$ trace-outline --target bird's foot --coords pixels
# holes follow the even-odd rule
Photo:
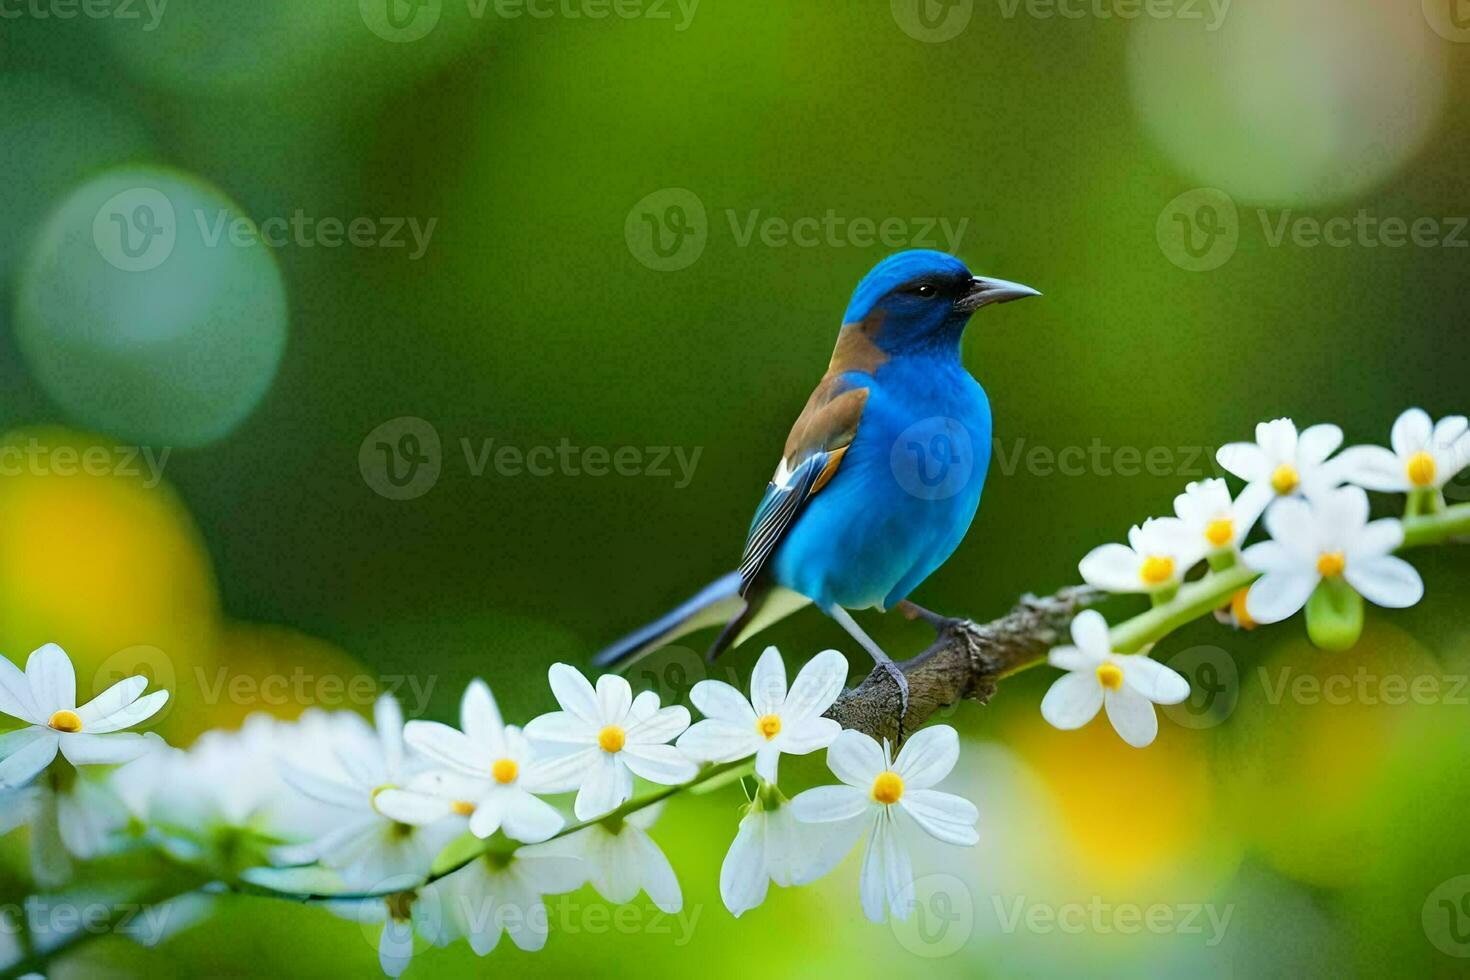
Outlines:
[[[895,608],[902,615],[910,621],[921,620],[929,625],[937,632],[941,633],[956,620],[951,617],[947,617],[931,611],[907,599],[899,602]]]

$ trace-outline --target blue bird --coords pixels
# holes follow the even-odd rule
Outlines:
[[[829,366],[791,430],[781,457],[753,519],[738,570],[727,574],[669,613],[599,652],[594,663],[604,667],[632,659],[699,628],[725,623],[709,654],[710,658],[811,602],[832,617],[894,678],[907,708],[907,685],[901,672],[847,611],[872,607],[885,612],[901,602],[955,551],[972,523],[981,495],[991,450],[992,424],[987,394],[961,363],[961,336],[973,313],[985,306],[1040,294],[1029,286],[973,275],[958,258],[933,250],[910,250],[883,259],[860,281],[849,302]]]

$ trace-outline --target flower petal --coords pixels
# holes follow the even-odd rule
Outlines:
[[[768,742],[758,747],[755,757],[755,771],[758,777],[768,783],[774,784],[778,783],[780,750],[778,746],[772,742]]]
[[[527,785],[534,785],[537,792],[553,793],[566,792],[579,788],[588,776],[593,766],[599,764],[601,758],[607,755],[596,745],[583,748],[576,748],[557,754],[537,754],[531,763],[533,775],[529,772],[520,780]]]
[[[827,763],[832,772],[844,783],[867,791],[878,774],[887,768],[887,763],[881,746],[870,736],[852,729],[844,729],[828,748]]]
[[[1403,412],[1396,420],[1391,431],[1390,444],[1397,455],[1407,458],[1417,452],[1428,448],[1433,434],[1433,423],[1427,412],[1420,408],[1414,407]]]
[[[813,788],[800,793],[791,801],[790,806],[796,819],[805,823],[827,823],[848,820],[861,815],[877,804],[872,799],[868,790],[846,785],[827,785]]]
[[[757,715],[777,714],[786,698],[787,692],[786,674],[782,658],[776,647],[772,646],[766,648],[753,670],[751,680],[751,704]]]
[[[720,763],[733,761],[753,755],[764,741],[755,729],[753,720],[747,726],[716,718],[709,718],[696,723],[679,736],[677,743],[678,749],[694,760]]]
[[[413,930],[411,922],[399,921],[390,917],[384,924],[379,940],[378,948],[380,967],[385,975],[391,978],[397,978],[406,970],[411,961],[413,953]]]
[[[681,889],[676,875],[667,857],[652,839],[642,830],[632,824],[625,824],[619,836],[628,844],[633,863],[640,869],[642,889],[659,909],[667,914],[677,913],[683,906]]]
[[[898,803],[922,830],[938,840],[954,845],[973,846],[979,840],[975,825],[979,818],[978,810],[971,802],[957,795],[926,789],[910,791],[906,789]]]
[[[588,723],[579,716],[569,711],[558,711],[545,714],[533,719],[525,726],[524,735],[533,742],[551,743],[559,745],[592,745],[596,743],[600,726]]]
[[[0,790],[14,789],[27,783],[48,766],[56,756],[60,736],[55,732],[44,727],[35,726],[9,733],[0,740],[0,752],[4,752],[4,758],[0,760]]]
[[[0,656],[0,712],[32,724],[45,724],[47,719],[41,717],[32,697],[29,682],[21,669],[4,656]]]
[[[1107,715],[1115,730],[1129,745],[1140,748],[1150,745],[1157,736],[1158,724],[1154,706],[1147,698],[1125,685],[1116,691],[1106,691],[1104,701]]]
[[[162,743],[158,737],[134,733],[99,734],[82,732],[60,736],[60,751],[74,765],[112,765],[130,762]]]
[[[112,685],[100,695],[78,709],[77,714],[83,724],[83,730],[90,731],[95,723],[113,713],[121,710],[136,701],[149,684],[147,678],[141,675],[133,675]]]
[[[481,679],[475,678],[467,686],[461,699],[460,710],[460,720],[463,731],[468,740],[482,750],[490,758],[506,757],[505,734],[505,724],[489,686]]]
[[[681,705],[673,705],[659,709],[656,714],[629,727],[624,734],[628,745],[645,745],[666,743],[676,737],[688,728],[690,721],[689,710]]]
[[[428,825],[452,814],[451,800],[416,791],[399,789],[384,789],[373,797],[373,805],[381,814],[399,823],[415,826]]]
[[[1095,717],[1103,702],[1103,688],[1093,671],[1077,671],[1063,675],[1052,684],[1041,702],[1041,713],[1047,722],[1060,730],[1073,730],[1083,727]]]
[[[779,712],[784,725],[820,716],[840,695],[848,677],[849,666],[845,657],[837,650],[827,650],[818,654],[803,666],[794,680]]]
[[[1125,683],[1153,703],[1169,705],[1181,703],[1189,697],[1190,688],[1187,680],[1171,668],[1142,654],[1117,656],[1114,661],[1122,669]]]
[[[1093,549],[1079,564],[1079,571],[1086,583],[1110,592],[1123,593],[1143,591],[1144,587],[1140,577],[1142,558],[1132,549],[1119,543],[1108,543]]]
[[[1431,445],[1434,451],[1441,453],[1450,451],[1470,429],[1470,419],[1463,415],[1457,415],[1444,417],[1434,425],[1431,438]]]
[[[1270,464],[1261,448],[1256,443],[1238,442],[1221,446],[1217,451],[1216,460],[1223,469],[1246,482],[1257,482],[1269,475]]]
[[[1322,578],[1314,569],[1309,571],[1272,571],[1265,574],[1250,587],[1246,599],[1246,609],[1251,619],[1262,624],[1271,624],[1287,619],[1303,608]]]
[[[628,768],[643,779],[663,785],[676,785],[693,779],[698,773],[698,766],[674,746],[662,744],[637,744],[629,742],[619,754]]]
[[[1349,562],[1343,574],[1349,584],[1367,600],[1381,607],[1397,609],[1413,606],[1422,599],[1424,592],[1423,581],[1416,569],[1406,561],[1395,556],[1385,555],[1377,557]]]
[[[720,895],[727,909],[735,917],[763,903],[767,895],[769,884],[765,860],[765,828],[768,817],[764,812],[752,810],[741,820],[737,833],[721,865],[720,880]]]
[[[137,725],[151,717],[162,708],[169,696],[169,691],[159,690],[144,696],[112,713],[98,719],[89,726],[84,725],[83,732],[99,735],[115,732]]]
[[[34,651],[27,660],[26,674],[34,704],[38,711],[48,716],[57,710],[75,708],[75,675],[73,666],[67,654],[56,644],[48,643]]]
[[[631,686],[625,678],[615,674],[603,674],[597,680],[595,692],[598,702],[599,717],[603,725],[626,725],[633,700]]]
[[[609,813],[631,797],[633,791],[632,776],[627,766],[620,760],[618,755],[595,750],[598,757],[593,759],[587,770],[574,804],[574,812],[578,820],[584,821],[596,818]]]
[[[553,694],[561,707],[594,729],[602,726],[598,697],[592,686],[576,668],[563,663],[556,663],[549,668],[548,677]]]
[[[1308,428],[1301,433],[1297,446],[1297,454],[1302,463],[1307,466],[1315,466],[1322,463],[1341,446],[1344,437],[1341,428],[1333,424],[1318,424]]]
[[[1352,446],[1337,459],[1345,480],[1367,489],[1383,492],[1404,492],[1410,488],[1405,464],[1397,455],[1382,446]]]
[[[559,833],[565,825],[565,819],[555,807],[523,790],[514,790],[507,794],[509,798],[502,821],[503,831],[511,839],[526,843],[536,843],[547,840]]]
[[[374,703],[374,727],[377,740],[382,753],[387,772],[395,775],[400,771],[404,753],[404,743],[403,739],[404,719],[401,707],[393,694],[383,693]]]
[[[467,774],[479,775],[487,771],[491,758],[465,734],[440,722],[415,720],[407,723],[404,730],[404,740],[415,750],[436,763]]]
[[[1318,543],[1315,532],[1316,522],[1311,505],[1299,498],[1278,499],[1265,513],[1265,526],[1272,539],[1280,544],[1289,552],[1300,559],[1314,561],[1317,555]]]
[[[1276,463],[1295,460],[1298,443],[1298,433],[1293,421],[1288,418],[1280,418],[1266,422],[1259,423],[1256,428],[1256,441],[1266,456],[1269,462]]]
[[[774,741],[781,752],[796,755],[803,755],[830,746],[842,729],[839,723],[830,718],[814,717],[791,724],[783,723],[783,728]]]
[[[959,738],[955,729],[947,725],[935,725],[921,730],[910,737],[902,747],[894,764],[894,770],[903,780],[906,789],[928,789],[949,775],[959,758]]]
[[[724,682],[715,680],[704,680],[695,684],[690,693],[691,701],[705,718],[722,720],[753,729],[757,717],[749,702],[739,690]]]
[[[493,791],[476,802],[475,808],[469,819],[468,828],[473,835],[481,839],[487,839],[493,835],[501,828],[509,802],[509,793]]]
[[[1077,614],[1071,622],[1070,631],[1073,640],[1079,650],[1095,656],[1105,656],[1112,652],[1111,642],[1108,625],[1103,615],[1096,610],[1088,609]]]
[[[1403,524],[1395,518],[1384,518],[1367,524],[1352,543],[1346,550],[1346,557],[1350,566],[1356,561],[1378,557],[1390,554],[1402,546],[1404,538]]]

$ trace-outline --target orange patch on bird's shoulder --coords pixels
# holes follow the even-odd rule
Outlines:
[[[883,315],[881,311],[874,311],[862,320],[843,324],[827,370],[829,377],[852,371],[871,374],[888,361],[890,356],[876,344],[876,338],[882,329]]]

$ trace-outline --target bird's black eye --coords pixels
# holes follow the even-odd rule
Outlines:
[[[919,297],[930,298],[937,294],[937,287],[927,283],[919,285],[912,290]]]

